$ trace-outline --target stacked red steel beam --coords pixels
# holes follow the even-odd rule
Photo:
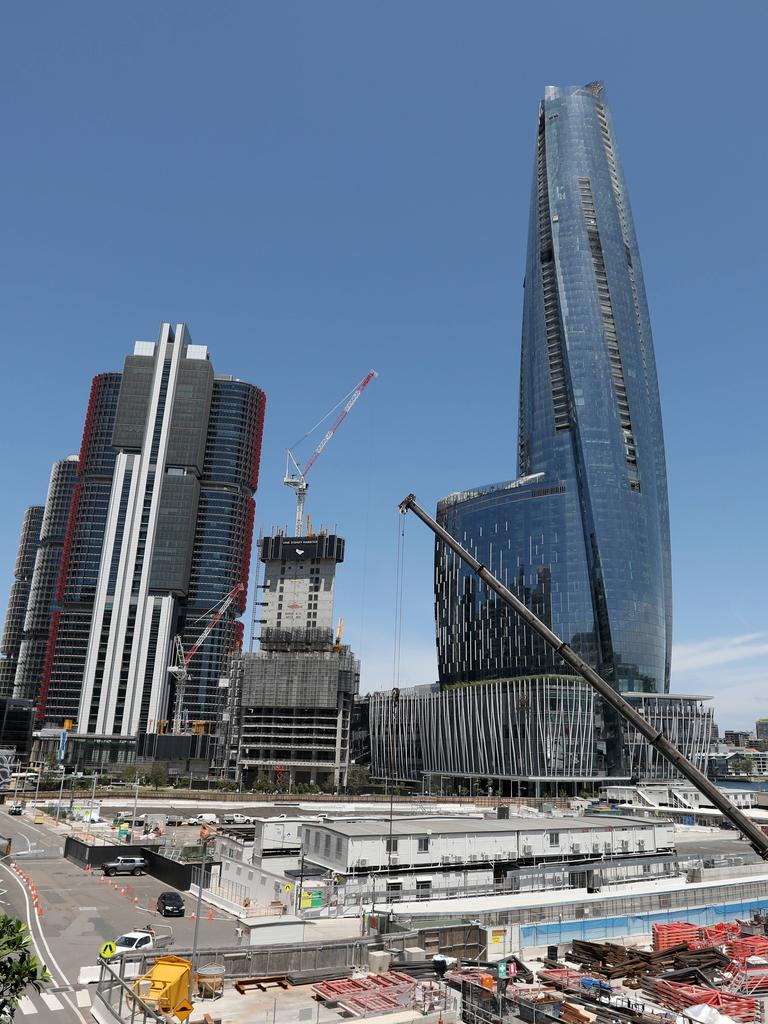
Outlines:
[[[741,993],[768,992],[768,962],[751,963],[749,960],[735,959],[728,965],[724,975],[730,980],[730,985]]]
[[[538,971],[537,980],[551,985],[559,989],[572,991],[578,989],[582,979],[591,978],[595,976],[586,973],[571,969],[546,969]]]
[[[312,986],[315,997],[329,1005],[339,1005],[353,1013],[372,1012],[376,1010],[384,1011],[402,1006],[401,996],[415,987],[415,979],[404,973],[394,971],[379,975],[369,975],[364,978],[325,981]]]
[[[737,959],[741,960],[753,956],[759,956],[764,957],[768,955],[768,940],[765,936],[751,935],[734,939],[726,944],[725,950],[732,959]]]
[[[714,1007],[724,1014],[743,1024],[749,1024],[757,1019],[759,1011],[759,1000],[750,997],[721,992],[714,989],[656,978],[646,977],[641,980],[641,987],[652,996],[654,1000],[663,1006],[678,1012],[695,1005],[706,1004]]]
[[[661,951],[685,942],[691,947],[698,941],[700,929],[696,925],[686,922],[673,922],[666,924],[657,923],[652,926],[652,942],[654,951]]]

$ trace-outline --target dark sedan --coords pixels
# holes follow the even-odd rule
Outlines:
[[[157,909],[160,914],[165,917],[170,916],[176,916],[183,917],[185,913],[185,906],[184,901],[180,894],[174,891],[167,891],[160,894],[157,900]]]

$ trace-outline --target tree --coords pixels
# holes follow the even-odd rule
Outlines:
[[[151,785],[153,785],[156,791],[161,787],[167,786],[168,782],[168,773],[167,766],[163,763],[155,761],[152,765],[146,777],[146,781]]]
[[[362,793],[370,790],[370,774],[368,766],[355,764],[350,766],[348,772],[347,789],[349,793]]]
[[[729,767],[731,773],[747,775],[752,774],[753,766],[753,759],[748,755],[739,755],[731,759]]]
[[[44,983],[52,980],[45,966],[31,951],[31,938],[29,930],[23,922],[10,916],[0,915],[0,1020],[13,1019],[14,1012],[29,986],[39,993]]]

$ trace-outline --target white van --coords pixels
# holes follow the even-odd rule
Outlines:
[[[217,816],[212,813],[202,813],[198,815],[191,817],[187,820],[187,825],[198,825],[209,824],[218,825],[219,821]]]

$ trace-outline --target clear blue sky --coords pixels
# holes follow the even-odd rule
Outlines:
[[[747,724],[768,713],[766,516],[765,169],[765,48],[766,4],[657,3],[365,2],[181,2],[110,4],[99,2],[5,4],[0,35],[3,158],[0,164],[3,497],[0,507],[0,603],[6,598],[23,507],[43,500],[51,460],[78,450],[90,377],[117,368],[137,338],[154,339],[160,320],[187,321],[194,341],[210,346],[215,368],[258,383],[269,395],[256,524],[286,523],[292,515],[292,496],[281,486],[285,448],[373,366],[380,374],[311,473],[308,509],[315,523],[336,524],[349,543],[339,577],[337,613],[345,617],[345,637],[363,659],[363,689],[392,686],[397,502],[412,489],[429,508],[446,492],[514,476],[522,283],[537,105],[545,85],[605,80],[630,189],[650,301],[664,412],[672,512],[676,655],[672,684],[677,691],[715,693],[720,724]],[[401,683],[433,680],[432,537],[413,518],[407,523]]]

